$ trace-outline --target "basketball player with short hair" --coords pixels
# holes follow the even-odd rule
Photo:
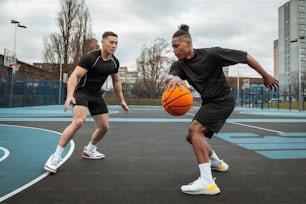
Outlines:
[[[109,128],[109,116],[107,106],[102,96],[103,91],[101,89],[108,76],[112,77],[113,86],[122,107],[125,112],[128,112],[129,108],[125,101],[122,91],[122,87],[118,73],[119,65],[119,61],[114,55],[117,48],[118,40],[118,36],[113,32],[108,31],[103,34],[102,39],[102,48],[97,50],[92,51],[86,55],[82,57],[78,65],[69,78],[67,84],[67,97],[64,106],[64,111],[67,111],[68,107],[72,102],[73,106],[73,119],[71,124],[65,128],[59,140],[58,146],[53,154],[49,158],[45,164],[44,169],[55,174],[62,160],[61,156],[64,149],[68,143],[79,129],[85,122],[87,115],[87,109],[88,109],[96,124],[97,128],[93,133],[90,141],[88,145],[84,147],[82,157],[89,159],[103,159],[105,155],[97,151],[96,145],[105,135]]]

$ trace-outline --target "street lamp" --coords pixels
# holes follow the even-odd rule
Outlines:
[[[237,65],[237,104],[239,108],[240,106],[240,92],[239,94],[240,90],[240,76],[239,69],[239,65]]]
[[[63,53],[62,49],[58,50],[54,50],[52,51],[58,54],[59,66],[60,70],[58,71],[60,72],[59,75],[59,85],[58,104],[60,105],[62,101],[62,91],[63,75],[63,70],[62,72],[63,68]]]
[[[20,24],[20,22],[15,20],[11,20],[11,23],[15,25],[14,40],[14,55],[12,71],[11,80],[11,93],[10,102],[10,106],[13,106],[13,102],[14,86],[13,88],[14,84],[14,77],[16,69],[16,33],[17,27],[24,28],[24,29],[28,27],[25,26]]]
[[[289,102],[289,108],[291,112],[292,106],[292,98],[291,83],[292,85],[291,79],[290,72],[287,72],[288,84],[288,88]]]
[[[58,100],[59,106],[61,104],[62,92],[62,78],[63,80],[62,73],[62,53],[60,53],[60,72],[59,87],[59,96]]]
[[[16,33],[17,27],[23,28],[26,29],[27,27],[23,25],[21,25],[19,21],[13,20],[10,21],[12,22],[10,23],[15,24],[14,40],[14,60],[15,62],[13,63],[16,63]]]
[[[303,109],[303,103],[302,88],[301,71],[301,43],[300,41],[306,38],[304,37],[306,36],[300,36],[300,37],[295,39],[295,40],[290,41],[290,43],[297,42],[298,44],[298,98],[299,96],[298,107],[299,111],[302,111]]]

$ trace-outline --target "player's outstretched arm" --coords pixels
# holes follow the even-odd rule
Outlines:
[[[277,79],[276,79],[265,70],[252,56],[248,54],[247,57],[247,64],[255,70],[263,77],[264,81],[264,85],[272,89],[278,89],[279,85],[279,83]]]
[[[67,95],[66,100],[64,105],[64,109],[65,113],[67,111],[70,104],[72,103],[72,104],[76,103],[74,96],[74,92],[78,82],[78,79],[84,76],[87,72],[87,70],[79,66],[77,66],[70,76],[67,82]]]
[[[120,80],[119,74],[117,73],[113,74],[112,75],[112,79],[113,85],[115,92],[117,95],[120,101],[120,104],[123,109],[124,112],[128,112],[129,110],[129,108],[125,101],[124,96],[122,90],[122,86]]]

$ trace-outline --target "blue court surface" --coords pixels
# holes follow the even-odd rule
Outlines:
[[[40,167],[44,164],[46,157],[57,143],[59,136],[58,132],[37,128],[12,125],[4,125],[0,124],[0,173],[1,184],[0,189],[0,201],[17,193],[34,184],[45,177],[50,174],[46,172]],[[64,160],[67,160],[72,153],[74,145],[72,141],[65,150],[64,155]]]
[[[215,173],[222,192],[218,197],[198,196],[187,196],[180,193],[179,186],[195,179],[198,173],[192,149],[184,140],[188,127],[198,107],[193,107],[189,113],[181,117],[172,117],[165,113],[160,106],[131,106],[130,114],[123,114],[118,106],[109,106],[111,128],[99,146],[107,156],[105,160],[93,161],[84,160],[80,158],[82,146],[87,144],[94,127],[93,119],[88,117],[87,122],[81,129],[65,150],[64,164],[60,168],[58,174],[51,175],[43,170],[44,163],[55,149],[61,132],[71,121],[71,109],[67,112],[63,112],[63,106],[48,106],[42,107],[0,108],[0,202],[7,203],[297,203],[306,203],[306,196],[303,192],[306,187],[304,180],[306,173],[306,113],[297,111],[265,110],[237,108],[228,120],[221,132],[216,135],[211,141],[212,146],[231,166],[230,173]],[[246,182],[241,183],[241,179]]]

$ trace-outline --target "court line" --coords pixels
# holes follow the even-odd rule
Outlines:
[[[117,117],[119,118],[109,118],[110,123],[111,122],[192,122],[192,118],[178,118],[180,117],[175,118],[171,117],[172,118],[123,118]],[[252,119],[248,118],[240,119],[231,118],[226,120],[228,121],[226,122],[235,122],[239,123],[239,122],[260,123],[289,123],[287,122],[296,123],[306,123],[306,119]],[[62,117],[60,118],[55,117],[37,118],[28,117],[26,118],[18,118],[20,117],[12,118],[1,118],[0,116],[0,122],[3,121],[7,122],[9,121],[20,122],[29,121],[33,122],[37,121],[44,122],[46,121],[51,122],[68,122],[72,120],[71,117],[67,118]],[[90,117],[89,117],[85,120],[90,122],[94,121],[94,119]]]
[[[44,173],[35,179],[27,183],[13,191],[1,197],[0,198],[0,203],[5,200],[11,197],[37,183],[49,175],[50,175],[50,172],[46,172]],[[6,126],[17,127],[34,129],[41,130],[54,133],[61,135],[61,133],[59,132],[41,128],[27,126],[13,125],[0,124],[0,126]],[[63,159],[60,165],[59,166],[63,165],[70,157],[72,154],[75,148],[75,144],[73,140],[71,140],[70,143],[70,148],[68,152]]]
[[[238,125],[247,127],[256,129],[263,130],[271,132],[280,133],[278,134],[282,134],[286,133],[281,131],[269,129],[256,126],[244,124],[230,121],[227,121],[227,123]]]
[[[0,151],[1,149],[4,153],[4,156],[0,158],[0,162],[6,159],[9,155],[10,154],[9,150],[3,147],[0,147]]]
[[[229,119],[225,122],[227,123],[243,126],[256,129],[263,130],[271,132],[280,133],[278,134],[283,134],[286,133],[281,131],[269,129],[256,126],[244,124],[243,123],[235,122],[233,121],[238,121],[242,120],[242,121],[246,119]],[[186,113],[189,115],[194,116],[194,114]],[[277,122],[279,121],[276,121],[274,118],[274,122]],[[258,121],[262,120],[263,119],[259,119]],[[268,120],[270,120],[269,118]],[[288,119],[287,120],[288,122]],[[289,120],[290,122],[290,119]]]

